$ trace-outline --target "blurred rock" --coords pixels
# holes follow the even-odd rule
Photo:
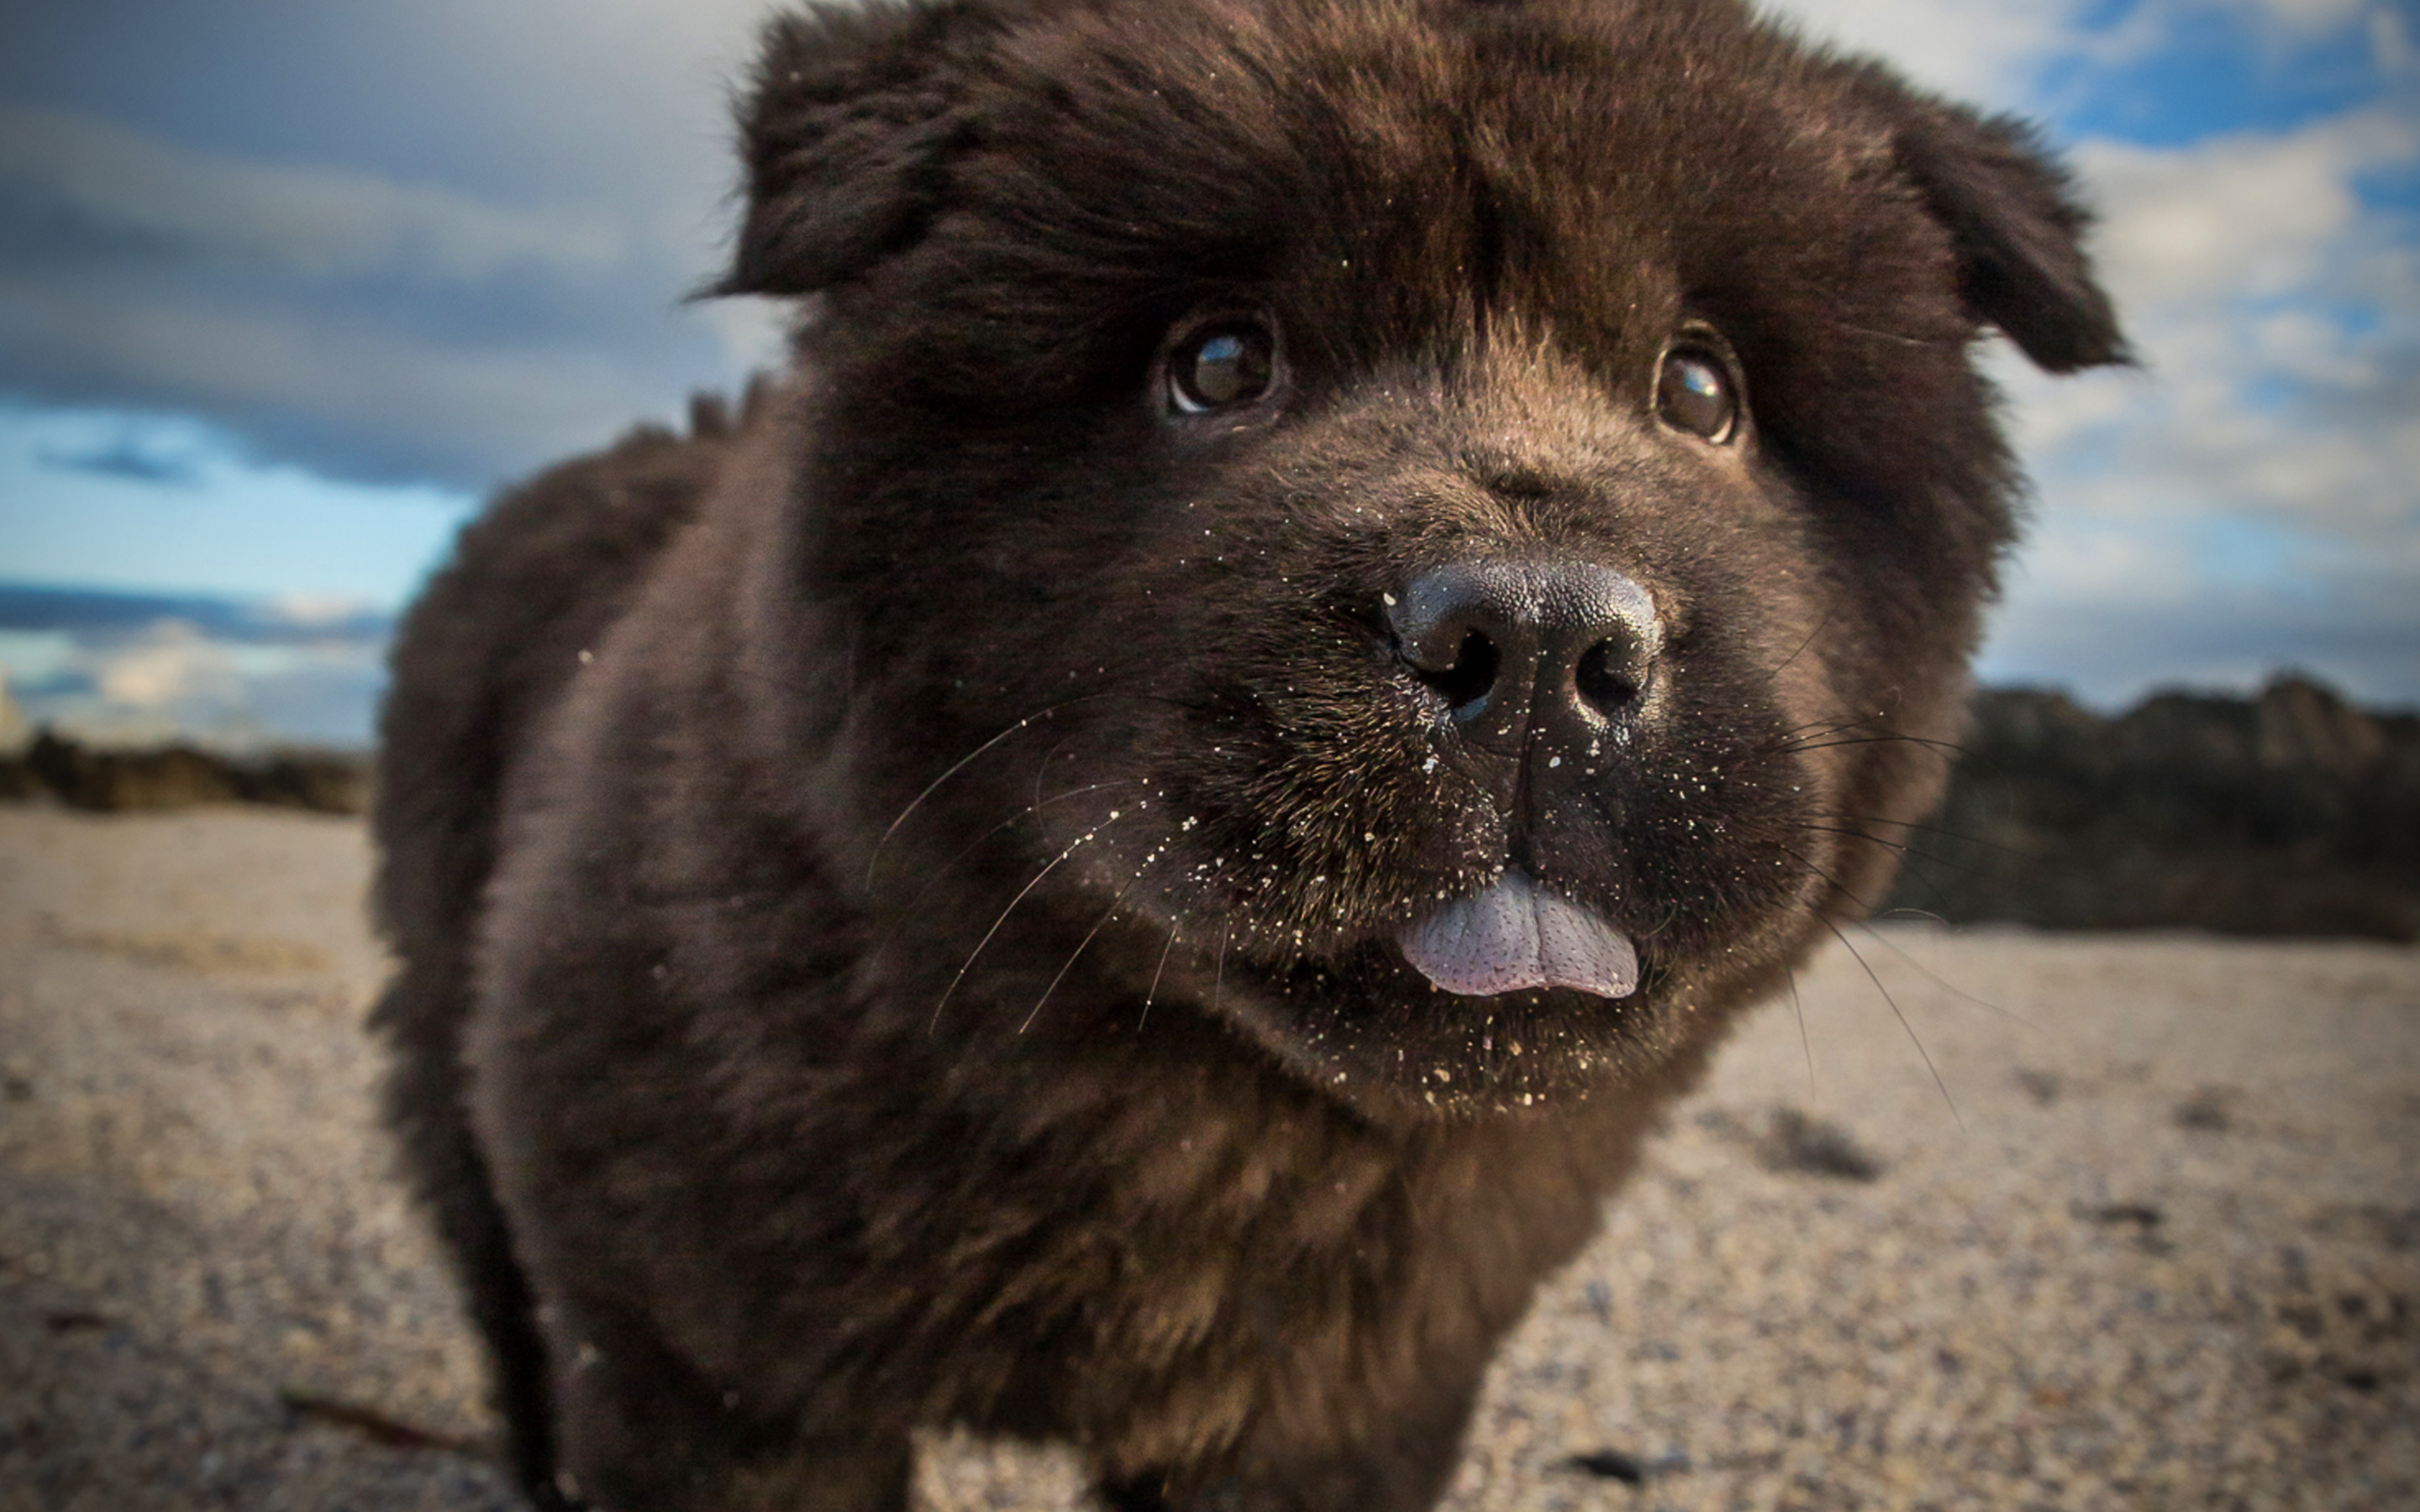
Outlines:
[[[44,730],[20,756],[0,755],[0,800],[51,796],[73,808],[98,811],[160,810],[210,803],[245,802],[346,814],[365,813],[368,806],[374,768],[367,753],[275,748],[253,754],[227,754],[179,744],[147,749],[95,748]]]
[[[2015,689],[1978,692],[1974,725],[1939,815],[1909,838],[1911,859],[1886,906],[1936,915],[1954,922],[2011,921],[2050,928],[2191,927],[2237,933],[2420,939],[2420,716],[2363,712],[2310,678],[2281,676],[2254,700],[2160,694],[2114,719],[2096,715],[2057,693]]]
[[[30,746],[34,736],[33,727],[8,688],[6,669],[0,667],[0,762],[22,757]]]

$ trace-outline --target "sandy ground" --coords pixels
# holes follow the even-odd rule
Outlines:
[[[1653,1507],[2393,1507],[2420,1501],[2420,951],[2370,946],[1944,933],[1909,925],[1823,958],[1732,1046],[1585,1257],[1545,1291],[1501,1359],[1450,1504],[1459,1512]],[[427,1237],[399,1197],[368,1110],[378,1062],[359,1026],[383,965],[359,915],[368,851],[356,823],[252,810],[113,819],[0,808],[0,1508],[506,1508],[512,1502],[487,1458],[476,1356]],[[926,1512],[1079,1505],[1070,1466],[1052,1457],[946,1440],[929,1446],[920,1478]]]

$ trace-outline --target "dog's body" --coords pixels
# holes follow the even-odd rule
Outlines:
[[[1116,1506],[1410,1510],[1437,1496],[1487,1358],[1540,1275],[1575,1253],[1662,1107],[1697,1074],[1728,1021],[1888,880],[1892,836],[1932,800],[2014,485],[1967,347],[1988,324],[2056,370],[2118,358],[2117,332],[2074,245],[2081,217],[2022,131],[1914,96],[1873,68],[1809,56],[1722,2],[968,0],[777,25],[748,120],[752,201],[730,288],[823,297],[792,382],[686,440],[647,434],[529,485],[475,525],[407,624],[385,721],[380,906],[404,966],[380,1015],[399,1054],[391,1106],[494,1349],[519,1469],[533,1493],[619,1507],[904,1507],[910,1429],[949,1421],[1078,1444]]]

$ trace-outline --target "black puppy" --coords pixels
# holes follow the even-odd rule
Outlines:
[[[1809,54],[1726,0],[889,0],[777,23],[745,118],[750,203],[728,290],[810,296],[794,376],[731,424],[710,406],[689,440],[653,432],[535,480],[474,524],[407,624],[384,722],[380,906],[403,966],[378,1017],[398,1054],[391,1109],[491,1343],[519,1470],[533,1495],[622,1508],[901,1508],[914,1428],[947,1422],[1078,1444],[1116,1507],[1419,1509],[1438,1496],[1493,1344],[1596,1225],[1600,1203],[1735,1015],[1887,883],[1895,838],[1933,801],[2016,484],[1969,351],[1991,326],[2055,371],[2118,359],[2118,335],[2076,245],[2083,216],[2026,131],[1915,94],[1875,66]]]

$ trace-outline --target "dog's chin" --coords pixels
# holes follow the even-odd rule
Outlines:
[[[1666,862],[1650,874],[1555,870],[1501,855],[1458,872],[1429,866],[1361,880],[1368,890],[1341,895],[1326,887],[1336,867],[1326,857],[1228,884],[1205,879],[1219,854],[1250,844],[1218,839],[1195,856],[1177,850],[1182,836],[1159,832],[1119,850],[1080,846],[1080,830],[1061,849],[1084,855],[1083,903],[1063,913],[1071,928],[1099,933],[1095,911],[1106,899],[1121,919],[1097,957],[1123,998],[1188,1006],[1259,1048],[1301,1085],[1374,1119],[1553,1111],[1595,1095],[1637,1088],[1711,1035],[1709,1018],[1765,984],[1761,973],[1794,950],[1809,922],[1811,863],[1780,867],[1770,855],[1738,847],[1694,852],[1686,868]],[[1133,880],[1161,866],[1192,885],[1142,889]]]
[[[1417,947],[1407,952],[1401,936],[1418,933],[1418,925],[1318,953],[1268,955],[1217,939],[1188,940],[1156,964],[1151,987],[1162,1000],[1187,999],[1251,1041],[1313,1090],[1375,1119],[1547,1112],[1655,1073],[1688,1043],[1699,974],[1691,961],[1657,952],[1653,939],[1640,940],[1626,952],[1625,973],[1617,992],[1551,981],[1492,992],[1462,992],[1437,980]]]

